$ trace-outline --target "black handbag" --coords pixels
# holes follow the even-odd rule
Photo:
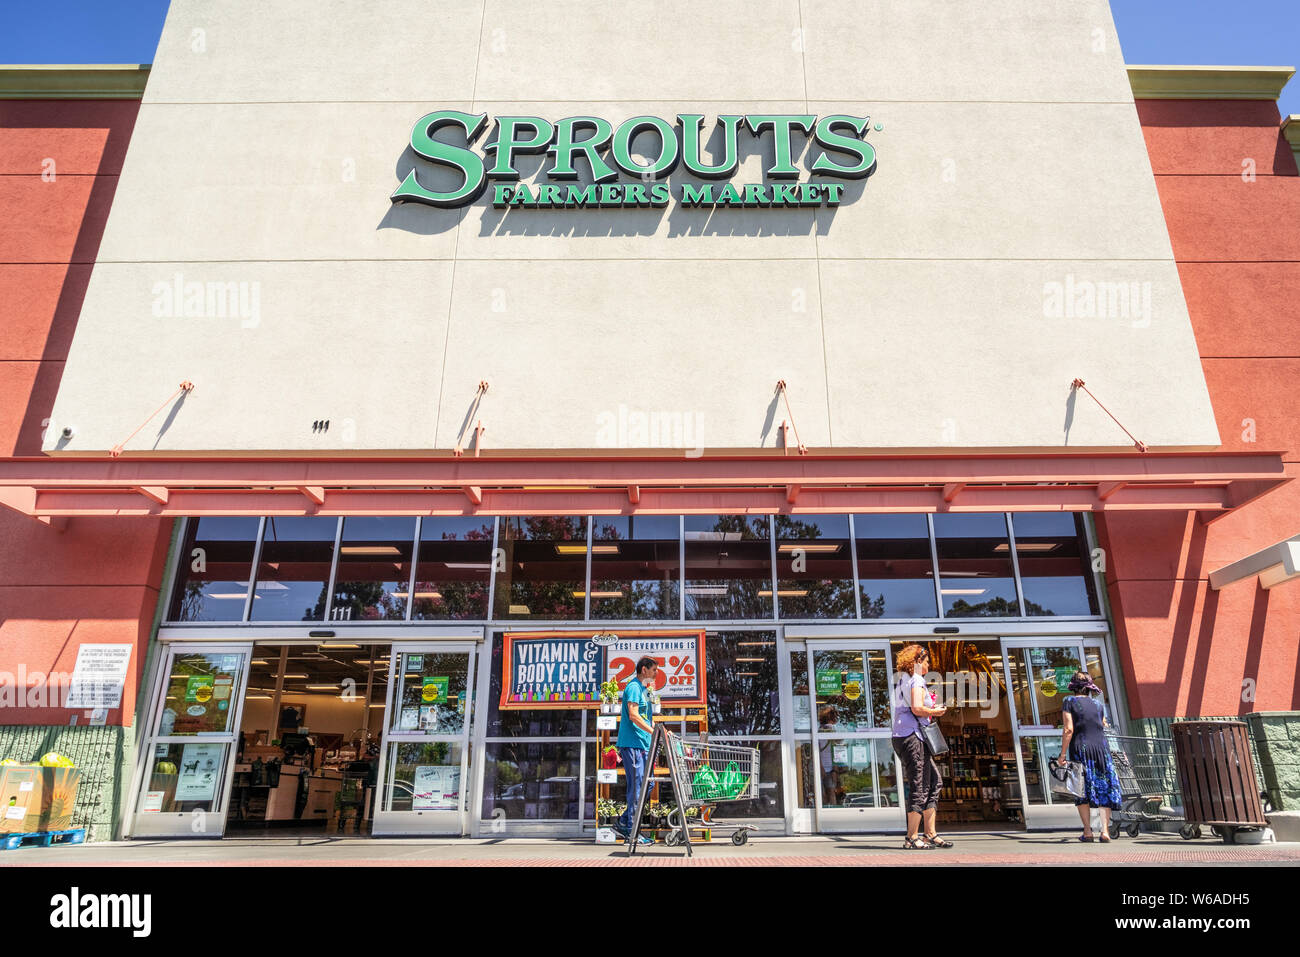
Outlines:
[[[1080,799],[1086,797],[1084,777],[1084,769],[1082,763],[1073,761],[1058,762],[1056,758],[1051,758],[1048,763],[1050,776],[1049,787],[1052,794],[1063,797]]]
[[[936,757],[948,753],[950,749],[945,737],[937,723],[932,721],[928,724],[920,727],[920,734],[930,755]]]

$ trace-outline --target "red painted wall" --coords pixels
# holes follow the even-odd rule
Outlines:
[[[138,109],[138,101],[0,100],[0,322],[0,456],[40,456],[41,434],[53,403]],[[109,724],[131,724],[171,529],[171,521],[73,517],[62,531],[0,507],[0,673],[0,681],[11,684],[24,674],[29,689],[52,672],[72,673],[80,643],[131,643],[134,649],[122,708],[109,712]],[[56,707],[33,707],[30,694],[23,709],[0,698],[0,724],[68,724],[74,714],[83,725],[89,715]],[[62,688],[50,698],[61,705]]]
[[[1137,106],[1225,451],[1281,451],[1290,475],[1300,476],[1300,182],[1293,154],[1281,135],[1277,104],[1266,101],[1151,100]],[[1208,573],[1300,531],[1300,482],[1293,482],[1206,526],[1190,515],[1155,513],[1104,514],[1097,522],[1100,542],[1107,554],[1107,582],[1134,717],[1236,715],[1256,710],[1300,710],[1300,583],[1291,582],[1265,592],[1254,579],[1211,591]],[[1253,680],[1254,700],[1243,694]]]

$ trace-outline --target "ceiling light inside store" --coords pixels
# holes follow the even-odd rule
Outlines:
[[[559,555],[585,555],[588,549],[585,544],[555,544],[555,550]],[[619,550],[618,544],[595,544],[591,546],[591,554],[617,554]]]
[[[401,555],[400,549],[395,546],[358,546],[344,545],[340,547],[340,554],[347,555],[384,556],[397,555]]]
[[[983,595],[988,589],[941,589],[942,594],[951,595]]]
[[[791,552],[798,550],[810,553],[833,553],[839,551],[841,547],[841,544],[823,543],[816,543],[807,542],[803,543],[783,543],[778,546],[778,551],[783,552]]]
[[[1052,551],[1060,547],[1060,543],[1047,543],[1017,542],[1016,547],[1017,551],[1034,552],[1047,552]],[[997,545],[994,549],[995,552],[1010,552],[1009,544],[1004,542]]]

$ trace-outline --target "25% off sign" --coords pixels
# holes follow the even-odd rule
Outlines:
[[[653,690],[657,692],[664,703],[704,706],[705,702],[705,646],[704,633],[695,631],[634,633],[620,630],[618,640],[607,648],[606,679],[616,681],[621,688],[635,676],[636,661],[645,656],[653,658],[659,665]]]

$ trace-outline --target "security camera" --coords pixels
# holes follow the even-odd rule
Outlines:
[[[71,439],[75,435],[76,429],[72,426],[67,426],[62,429],[62,437],[65,439]]]

